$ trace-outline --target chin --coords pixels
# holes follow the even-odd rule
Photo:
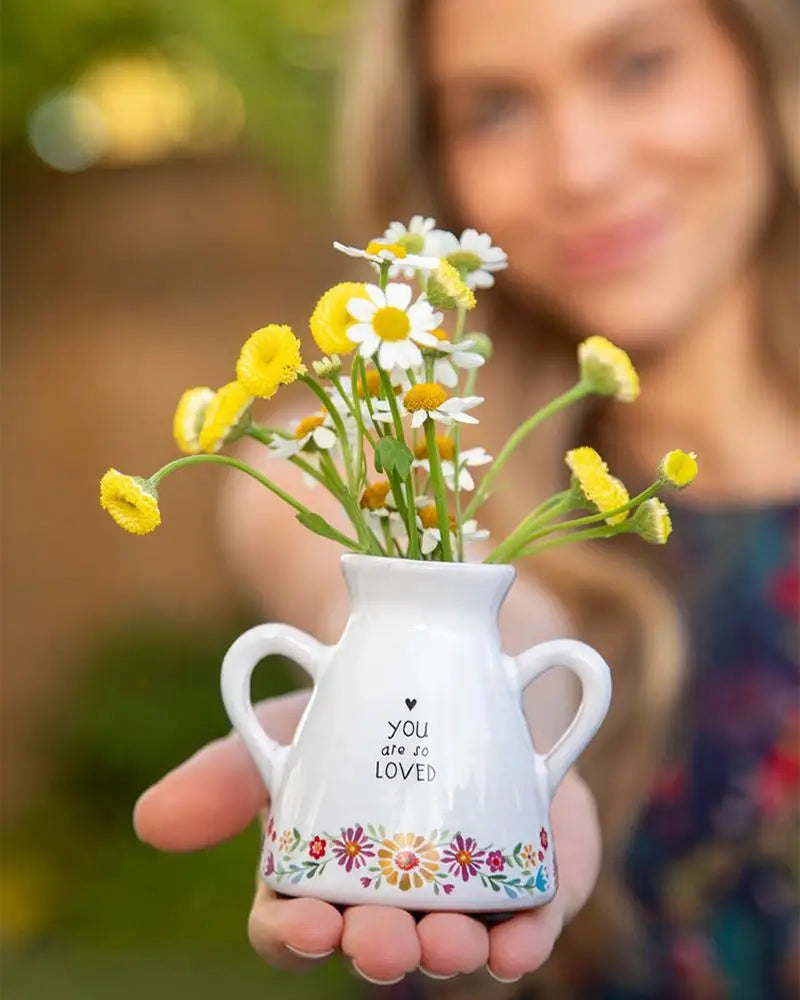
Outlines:
[[[672,292],[662,289],[656,293],[620,295],[615,293],[603,295],[593,295],[589,301],[580,301],[577,296],[570,301],[560,303],[559,311],[582,335],[597,334],[604,336],[626,351],[637,352],[658,351],[667,347],[675,341],[684,325],[684,313]]]

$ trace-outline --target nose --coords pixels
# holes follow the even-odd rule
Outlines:
[[[551,109],[548,147],[546,153],[546,168],[553,197],[563,203],[581,203],[595,199],[617,188],[623,178],[626,159],[625,144],[617,129],[594,103],[577,98],[572,98]]]

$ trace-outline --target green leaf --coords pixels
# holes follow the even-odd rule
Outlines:
[[[313,512],[309,511],[307,512],[298,512],[296,515],[297,520],[304,526],[313,532],[317,534],[337,542],[346,544],[350,546],[349,540],[341,533],[334,528],[319,515]]]
[[[379,440],[375,449],[374,459],[376,471],[380,472],[384,471],[388,474],[395,472],[402,478],[406,477],[409,473],[413,459],[413,454],[404,442],[387,435]]]

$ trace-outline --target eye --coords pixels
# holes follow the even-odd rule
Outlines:
[[[499,128],[519,118],[527,109],[525,96],[518,91],[508,88],[486,88],[462,95],[457,107],[452,108],[451,123],[455,130],[462,133],[476,135]]]
[[[611,77],[614,84],[622,88],[634,88],[653,82],[663,74],[669,66],[672,59],[672,54],[670,50],[663,48],[656,48],[632,53],[617,60],[611,68]]]

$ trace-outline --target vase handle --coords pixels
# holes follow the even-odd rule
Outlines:
[[[612,688],[610,670],[604,659],[589,645],[570,639],[560,639],[544,642],[532,647],[515,658],[520,692],[538,677],[554,667],[566,667],[576,674],[582,685],[581,702],[575,715],[567,729],[544,757],[548,780],[548,793],[551,800],[564,776],[598,730],[608,711]]]
[[[221,689],[224,706],[232,724],[240,736],[254,761],[271,795],[275,795],[281,782],[282,772],[288,749],[267,735],[260,723],[251,702],[250,683],[254,668],[266,656],[276,654],[286,656],[300,665],[316,683],[328,664],[333,647],[327,646],[298,629],[284,624],[270,623],[251,628],[234,641],[224,657],[221,673]]]

